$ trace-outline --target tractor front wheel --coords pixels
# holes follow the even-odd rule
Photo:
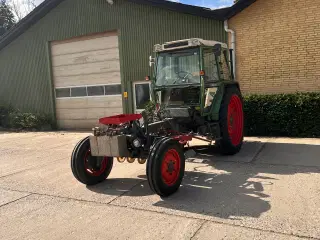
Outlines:
[[[180,144],[176,141],[169,138],[164,138],[157,142],[151,149],[147,163],[147,176],[150,187],[155,193],[163,197],[166,197],[176,192],[179,188],[183,178],[185,169],[185,158],[184,154],[183,149]]]
[[[219,121],[221,133],[221,139],[216,142],[218,148],[222,154],[232,155],[240,151],[241,147],[243,143],[243,130],[244,126],[243,107],[243,102],[241,94],[237,87],[230,87],[227,88],[220,108],[220,112]]]
[[[74,177],[80,182],[87,185],[93,185],[99,183],[103,181],[107,178],[110,173],[113,166],[113,157],[99,157],[91,155],[90,144],[89,138],[87,137],[79,142],[75,147],[71,157],[71,167]]]

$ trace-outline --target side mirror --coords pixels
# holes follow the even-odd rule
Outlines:
[[[155,62],[155,58],[151,58],[153,57],[151,55],[149,58],[149,66],[152,67],[152,66]]]
[[[213,48],[213,53],[216,54],[214,55],[218,57],[221,56],[221,50],[222,52],[221,44],[215,44]]]

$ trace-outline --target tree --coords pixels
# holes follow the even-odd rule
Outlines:
[[[0,0],[0,36],[1,36],[7,31],[15,24],[15,20],[14,15],[11,8],[7,2],[6,0]]]
[[[17,20],[19,21],[25,16],[33,10],[37,5],[37,3],[41,2],[41,0],[8,0],[14,14]]]

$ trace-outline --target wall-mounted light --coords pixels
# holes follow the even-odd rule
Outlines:
[[[114,1],[113,3],[113,0],[106,0],[108,4],[109,3],[111,5],[113,5]]]

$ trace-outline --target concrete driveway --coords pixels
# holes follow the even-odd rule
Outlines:
[[[320,239],[320,139],[249,138],[245,142],[243,149],[237,156],[226,157],[200,150],[196,158],[188,159],[186,166],[186,174],[179,192],[168,198],[162,199],[150,191],[145,174],[145,165],[124,163],[120,164],[116,162],[109,179],[103,183],[92,187],[86,187],[75,180],[70,169],[70,155],[75,144],[89,134],[58,132],[56,133],[0,133],[0,239],[6,240],[13,239],[133,239],[292,239],[308,238]]]

